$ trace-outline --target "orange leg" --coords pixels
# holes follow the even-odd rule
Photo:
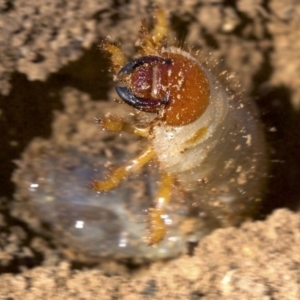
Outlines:
[[[149,55],[158,55],[157,50],[161,45],[163,40],[166,36],[168,31],[168,21],[165,12],[161,9],[157,9],[155,12],[153,29],[149,32],[147,27],[146,20],[142,21],[141,30],[141,47],[140,54],[148,56]],[[111,55],[111,61],[114,73],[114,74],[118,74],[119,70],[125,65],[125,56],[120,48],[106,41],[101,44],[102,49],[107,52]]]
[[[106,116],[105,118],[101,119],[96,119],[96,122],[105,129],[110,131],[113,132],[119,132],[123,131],[125,132],[143,137],[147,137],[149,133],[149,127],[141,128],[140,128],[133,124],[124,121],[120,118],[115,116]]]
[[[155,13],[155,20],[153,29],[149,32],[147,25],[145,20],[142,21],[141,30],[140,29],[141,35],[141,49],[139,52],[143,55],[158,55],[157,50],[160,46],[163,40],[167,34],[168,28],[168,22],[165,13],[162,9],[157,9]]]
[[[111,58],[110,58],[112,65],[114,73],[115,74],[117,74],[121,68],[125,65],[126,59],[125,61],[125,56],[121,49],[118,47],[107,42],[103,42],[100,47],[111,55]]]
[[[122,166],[113,171],[111,175],[105,180],[102,181],[98,180],[93,181],[91,185],[94,190],[99,192],[103,192],[108,191],[118,186],[123,179],[127,177],[130,173],[133,173],[137,171],[143,167],[155,154],[154,150],[150,147],[147,147],[141,154],[132,160],[131,159],[131,163],[126,166]]]
[[[152,30],[151,29],[151,34],[153,39],[156,43],[157,46],[160,46],[160,44],[165,37],[166,37],[168,30],[168,19],[167,19],[165,11],[161,9],[157,9],[155,12],[155,24]]]
[[[171,197],[172,189],[172,185],[175,178],[171,175],[163,172],[161,178],[161,182],[158,191],[157,191],[155,207],[149,209],[148,214],[149,236],[146,241],[150,244],[148,245],[153,245],[157,244],[163,240],[167,231],[165,223],[162,217],[164,213],[166,207],[170,201]]]
[[[103,192],[108,191],[118,186],[123,179],[127,177],[131,173],[137,171],[143,167],[155,154],[154,150],[151,147],[147,147],[142,153],[132,160],[128,165],[120,167],[114,170],[106,180],[97,180],[93,181],[91,185],[94,190],[99,192]],[[132,124],[124,121],[120,118],[115,116],[107,116],[102,119],[96,119],[96,122],[100,125],[105,129],[114,132],[120,132],[122,131],[144,137],[147,137],[149,132],[149,128],[139,128]]]

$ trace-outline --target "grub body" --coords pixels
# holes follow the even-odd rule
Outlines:
[[[236,225],[241,223],[248,216],[252,216],[262,198],[267,175],[267,166],[265,142],[254,102],[243,98],[242,93],[234,93],[227,87],[225,77],[227,71],[217,75],[212,73],[206,58],[202,59],[179,48],[167,46],[162,35],[157,33],[160,24],[166,24],[164,12],[156,11],[157,20],[153,30],[148,31],[144,23],[141,28],[140,49],[137,58],[127,63],[121,49],[104,42],[103,48],[111,55],[112,66],[119,84],[116,88],[117,93],[125,103],[146,114],[150,118],[140,126],[120,120],[116,122],[108,116],[103,123],[105,129],[122,128],[113,131],[123,131],[139,135],[148,139],[148,146],[125,166],[118,167],[106,180],[96,180],[92,186],[98,192],[106,191],[117,185],[131,173],[152,161],[157,162],[161,176],[153,204],[148,211],[148,241],[150,245],[157,244],[163,240],[168,226],[164,220],[168,208],[172,202],[172,195],[183,191],[182,201],[186,201],[186,206],[195,208],[194,217],[206,218],[200,231],[204,232],[205,228]],[[165,224],[165,229],[161,231],[161,224]],[[171,178],[171,183],[163,178]],[[113,125],[105,127],[105,123]],[[122,56],[121,64],[118,58]]]
[[[173,126],[167,125],[163,122],[154,125],[152,129],[153,133],[151,142],[155,150],[160,166],[163,170],[176,176],[178,186],[192,194],[195,204],[210,209],[216,207],[214,215],[226,224],[238,224],[245,215],[251,215],[263,196],[263,187],[267,178],[266,149],[262,128],[258,118],[255,103],[247,99],[243,99],[242,95],[233,95],[222,83],[217,81],[215,76],[203,67],[198,61],[199,67],[205,72],[210,84],[210,93],[209,104],[205,112],[194,122],[184,126]],[[190,54],[180,50],[182,54],[196,61]]]

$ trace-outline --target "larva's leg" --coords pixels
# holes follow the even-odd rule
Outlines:
[[[123,131],[132,134],[144,137],[147,137],[149,133],[149,127],[141,128],[140,128],[133,124],[128,122],[123,121],[121,118],[114,116],[107,116],[102,119],[96,119],[96,123],[98,124],[105,129],[112,132],[119,132]]]
[[[111,55],[110,59],[111,61],[114,73],[114,74],[118,74],[119,70],[125,65],[126,59],[125,61],[125,56],[121,49],[118,47],[109,43],[105,42],[103,42],[100,47]]]
[[[137,171],[143,167],[155,154],[154,150],[150,147],[147,147],[140,155],[131,160],[131,162],[126,166],[122,166],[113,171],[109,177],[105,180],[102,181],[98,180],[93,181],[91,184],[92,187],[95,191],[102,192],[108,191],[118,186],[122,180],[128,176],[129,174]]]
[[[148,210],[149,235],[148,240],[149,245],[154,245],[162,241],[165,236],[166,232],[166,226],[162,216],[164,213],[166,207],[170,201],[171,197],[172,189],[172,185],[174,180],[173,176],[164,172],[161,176],[161,182],[158,191],[157,191],[155,207]]]
[[[162,41],[165,37],[167,35],[168,27],[168,23],[165,12],[161,9],[157,9],[155,12],[155,21],[153,29],[149,32],[147,25],[145,20],[142,21],[141,30],[140,29],[141,35],[141,49],[140,53],[143,55],[158,55],[157,51],[161,46]]]
[[[157,9],[156,12],[155,20],[155,24],[151,32],[153,39],[156,43],[157,47],[159,47],[162,41],[167,34],[168,30],[168,21],[164,10],[160,9]]]

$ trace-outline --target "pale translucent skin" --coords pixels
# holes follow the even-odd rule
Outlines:
[[[241,95],[235,96],[227,92],[223,84],[217,81],[213,75],[198,62],[200,68],[204,70],[210,82],[210,96],[209,105],[204,114],[191,124],[176,127],[166,125],[162,122],[152,127],[153,136],[151,141],[157,155],[160,167],[165,171],[176,175],[178,185],[185,191],[190,191],[195,205],[199,207],[200,212],[212,214],[222,226],[239,224],[245,216],[251,215],[263,196],[263,189],[267,176],[267,164],[265,143],[262,129],[257,116],[257,111],[254,103],[241,98]],[[202,127],[207,127],[207,132],[196,141],[188,142],[196,133]],[[196,61],[187,52],[174,48],[164,50],[172,52],[176,51]]]
[[[47,147],[41,147],[41,154],[32,156],[30,160],[24,162],[24,167],[18,171],[18,177],[22,179],[17,189],[19,197],[26,198],[26,203],[21,203],[20,211],[26,210],[32,213],[32,219],[38,219],[42,224],[46,224],[51,230],[50,235],[54,240],[56,245],[71,259],[87,262],[100,262],[104,259],[127,260],[137,263],[175,257],[184,251],[186,244],[186,238],[180,231],[180,224],[186,217],[186,211],[183,205],[178,213],[178,208],[171,207],[167,212],[172,223],[168,228],[168,233],[164,241],[155,247],[149,247],[144,240],[147,225],[145,212],[152,203],[152,199],[156,191],[155,183],[158,179],[157,169],[146,169],[141,173],[134,174],[116,188],[108,192],[97,194],[89,186],[90,180],[101,173],[103,177],[107,172],[104,166],[107,161],[106,157],[96,157],[71,148],[49,151]],[[111,148],[114,162],[121,163],[127,154]],[[34,230],[48,234],[42,225],[34,226]],[[38,148],[38,141],[35,142]]]

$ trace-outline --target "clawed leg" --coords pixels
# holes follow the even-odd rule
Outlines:
[[[155,55],[159,55],[157,49],[160,49],[163,39],[166,37],[168,29],[168,23],[167,18],[165,12],[161,9],[157,9],[155,12],[154,21],[154,25],[151,31],[148,30],[147,24],[145,20],[142,21],[140,32],[140,49],[139,53],[143,56]],[[120,48],[106,41],[101,44],[101,48],[105,51],[110,54],[111,58],[110,58],[112,65],[114,74],[117,75],[120,70],[125,64],[125,56]]]
[[[151,32],[153,38],[157,44],[158,46],[166,36],[168,31],[168,19],[164,10],[162,9],[157,9],[155,12],[155,24]]]
[[[107,179],[102,181],[98,180],[93,181],[91,184],[92,187],[95,191],[102,192],[108,191],[118,186],[122,180],[126,178],[131,173],[133,173],[139,170],[148,162],[152,159],[155,154],[154,150],[150,147],[147,147],[141,154],[132,160],[131,159],[131,163],[126,166],[122,166],[113,171]]]
[[[96,123],[100,125],[103,128],[109,131],[114,132],[119,132],[123,131],[125,132],[143,137],[147,137],[149,134],[149,127],[142,128],[138,127],[134,124],[123,121],[121,118],[114,116],[109,116],[111,115],[104,117],[103,119],[97,118],[96,119]]]
[[[149,236],[147,237],[147,241],[149,245],[155,245],[162,241],[166,234],[166,227],[165,222],[162,216],[163,216],[166,207],[170,201],[171,197],[172,189],[174,178],[172,175],[162,172],[160,184],[155,200],[155,207],[148,210],[148,216]]]
[[[105,51],[110,54],[111,57],[110,58],[112,65],[114,74],[118,74],[119,70],[125,65],[126,59],[125,61],[125,56],[121,49],[118,47],[107,42],[103,42],[100,47],[101,48]]]
[[[141,30],[140,29],[141,35],[141,49],[139,52],[143,55],[157,55],[159,54],[157,50],[161,47],[161,44],[163,40],[167,34],[168,28],[168,22],[165,13],[162,9],[157,9],[155,12],[155,20],[153,29],[150,31],[148,30],[147,25],[145,20],[142,21]]]
[[[142,153],[133,159],[131,161],[128,165],[120,167],[114,170],[106,180],[95,180],[90,184],[95,191],[102,192],[108,191],[118,186],[122,180],[126,178],[130,173],[134,173],[140,169],[148,162],[152,159],[155,153],[152,147],[147,147]],[[96,118],[96,122],[103,128],[110,131],[115,132],[120,132],[122,131],[144,137],[147,137],[149,133],[149,127],[140,128],[131,123],[125,122],[121,118],[114,116],[109,115],[101,119]]]

